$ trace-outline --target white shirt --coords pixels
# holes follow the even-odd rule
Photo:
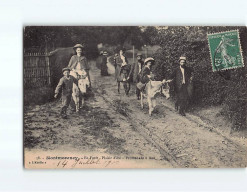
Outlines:
[[[120,57],[122,60],[123,61],[122,66],[128,65],[127,64],[125,58],[125,56],[121,55],[120,56]]]
[[[142,63],[138,62],[139,68],[139,74],[141,71],[141,64]]]
[[[80,70],[81,65],[80,62],[78,62],[76,67],[75,68],[76,70]]]
[[[183,69],[180,65],[180,69],[182,73],[183,79],[182,84],[185,84],[185,78],[184,71],[184,67]]]
[[[79,60],[75,68],[76,70],[80,70],[81,69],[81,65]],[[78,55],[76,55],[79,57],[82,57]]]

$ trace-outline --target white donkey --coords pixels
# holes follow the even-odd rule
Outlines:
[[[83,70],[72,70],[69,74],[78,80],[78,88],[77,85],[74,83],[73,82],[72,97],[75,103],[76,108],[76,112],[79,112],[80,106],[80,94],[81,96],[81,108],[84,104],[84,97],[87,91],[87,87],[89,86],[89,82],[87,73]]]
[[[145,89],[146,93],[144,94],[142,90],[141,95],[141,106],[142,110],[144,106],[143,103],[143,99],[145,95],[147,98],[148,103],[149,107],[149,115],[151,116],[154,109],[156,105],[156,101],[155,96],[157,93],[161,93],[162,94],[168,99],[170,98],[170,88],[168,84],[168,83],[172,81],[173,80],[165,80],[165,79],[162,81],[154,81],[150,80],[146,85]]]

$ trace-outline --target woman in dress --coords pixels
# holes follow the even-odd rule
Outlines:
[[[78,71],[82,71],[84,70],[87,74],[89,82],[89,86],[91,89],[91,83],[89,71],[89,65],[87,60],[85,56],[84,47],[84,46],[80,44],[76,44],[73,48],[75,52],[75,55],[72,56],[69,62],[68,67],[72,70]]]
[[[108,76],[109,74],[108,75],[107,61],[107,56],[108,54],[105,50],[103,53],[103,57],[101,65],[101,76]]]

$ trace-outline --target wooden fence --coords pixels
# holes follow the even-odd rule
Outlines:
[[[50,53],[25,53],[24,56],[23,64],[24,72],[23,70],[24,84],[24,88],[36,88],[48,86],[48,87],[51,86],[51,76],[50,57],[53,55]]]

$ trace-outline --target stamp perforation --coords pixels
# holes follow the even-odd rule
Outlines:
[[[239,68],[243,68],[245,66],[244,63],[243,53],[241,44],[241,40],[239,34],[239,30],[237,29],[235,30],[231,30],[218,32],[212,33],[207,33],[208,46],[209,50],[209,51],[211,62],[212,71],[215,72],[229,70]],[[237,66],[225,68],[220,70],[214,70],[213,66],[214,66],[212,57],[210,49],[209,38],[208,34],[209,35],[214,35],[222,33],[228,33],[231,32],[237,32],[237,36],[239,43],[239,49],[241,57],[242,62],[242,66],[240,67]]]

